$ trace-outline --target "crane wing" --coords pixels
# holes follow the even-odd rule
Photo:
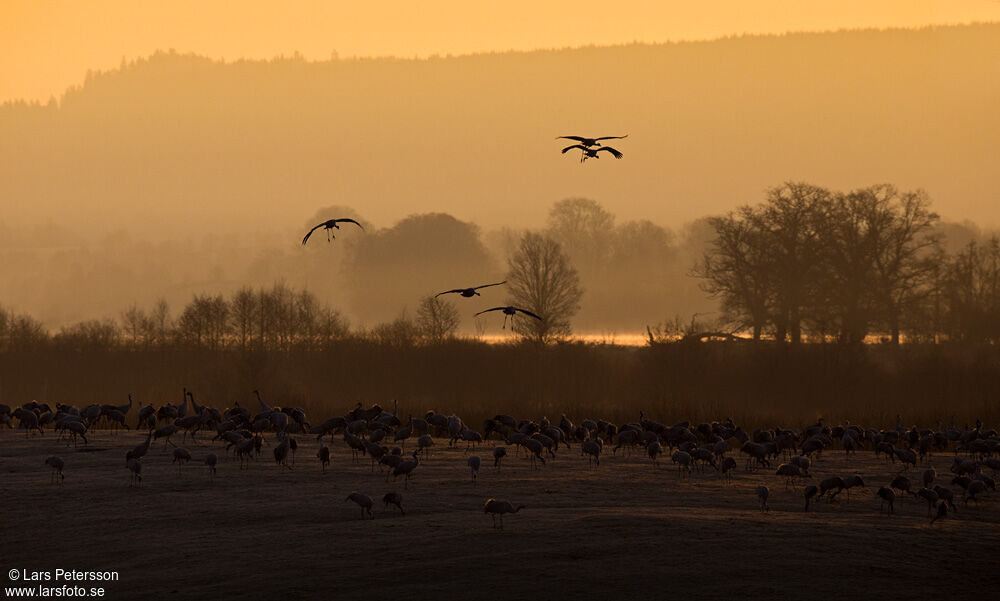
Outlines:
[[[585,151],[587,148],[581,145],[577,144],[578,145],[572,145],[562,149],[561,153],[565,153],[570,150],[576,148],[578,148]]]
[[[363,230],[364,230],[364,228],[360,223],[353,219],[349,218],[337,218],[339,219],[334,219],[335,222],[343,222],[352,223],[356,225]]]
[[[452,293],[460,293],[464,291],[466,289],[452,289],[454,290],[450,290],[439,293],[435,296],[435,298],[442,295]]]
[[[611,153],[616,159],[621,159],[623,155],[620,151],[608,146],[603,146],[595,152],[606,151]]]
[[[505,307],[496,307],[481,311],[475,314],[475,316],[477,316],[484,313],[495,311],[502,311],[507,308]]]
[[[534,313],[525,309],[515,308],[515,310],[541,321],[543,319]]]
[[[596,138],[594,139],[596,140],[617,139],[623,139],[628,137],[627,133],[626,135],[622,136],[608,136]]]
[[[585,140],[587,140],[588,139],[583,137],[577,136],[560,136],[555,139],[568,139],[575,140],[579,142],[581,142]]]
[[[506,283],[506,280],[498,283],[494,283],[483,285],[478,286],[473,289],[479,289],[487,287],[502,285]]]
[[[319,228],[324,226],[323,222],[322,224],[317,225],[310,230],[309,231],[304,237],[302,240],[301,244],[304,245],[306,244],[309,238],[314,231]]]

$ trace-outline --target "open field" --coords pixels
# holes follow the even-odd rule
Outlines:
[[[321,473],[313,437],[301,437],[293,471],[280,469],[271,459],[271,438],[247,471],[225,455],[221,444],[186,444],[195,461],[181,469],[171,464],[172,448],[156,442],[144,460],[142,488],[131,488],[123,454],[145,437],[94,431],[88,447],[68,448],[50,432],[42,436],[0,430],[0,512],[4,517],[0,568],[117,570],[121,581],[106,584],[109,599],[270,599],[322,594],[332,599],[441,598],[497,599],[602,597],[715,598],[737,594],[751,599],[784,594],[830,597],[836,593],[886,592],[909,600],[932,590],[948,599],[971,593],[986,599],[1000,582],[1000,497],[991,493],[930,526],[924,501],[898,497],[895,516],[881,516],[875,491],[900,469],[864,451],[846,461],[836,444],[814,463],[812,483],[830,475],[861,474],[869,487],[835,503],[820,502],[804,514],[800,487],[793,492],[770,470],[749,474],[741,457],[734,482],[729,486],[712,470],[682,478],[666,458],[657,468],[641,453],[604,457],[599,467],[590,467],[575,445],[535,471],[523,455],[507,457],[500,473],[492,469],[491,442],[476,451],[485,461],[478,484],[472,484],[463,448],[450,448],[439,438],[428,459],[422,460],[407,490],[371,468],[366,458],[356,465],[338,438],[331,470]],[[489,496],[527,505],[525,510],[504,519],[505,530],[494,530],[482,507]],[[355,489],[376,499],[375,520],[363,520],[358,507],[344,498]],[[43,459],[53,453],[66,459],[64,484],[52,484]],[[379,500],[388,491],[402,492],[405,518],[384,509]],[[758,512],[754,489],[763,482],[771,488],[770,513]],[[219,475],[211,481],[201,459],[210,451],[220,455]],[[951,451],[932,458],[942,480],[950,480]]]

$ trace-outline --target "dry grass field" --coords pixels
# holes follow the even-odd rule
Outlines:
[[[491,443],[474,451],[485,460],[477,485],[472,483],[463,448],[451,448],[440,438],[429,457],[421,461],[407,490],[371,468],[367,458],[356,464],[338,439],[331,470],[321,473],[313,437],[302,437],[292,471],[274,465],[270,446],[244,471],[218,445],[186,444],[196,460],[181,469],[171,464],[172,448],[156,443],[144,460],[142,488],[131,488],[123,454],[143,439],[137,434],[94,433],[89,447],[68,448],[51,433],[30,436],[7,430],[0,432],[0,513],[3,517],[2,570],[117,570],[121,581],[105,585],[110,599],[440,598],[499,599],[546,598],[699,598],[801,596],[828,598],[837,593],[868,597],[875,591],[911,600],[932,591],[944,598],[989,598],[1000,581],[1000,497],[992,493],[929,526],[926,503],[908,496],[896,500],[897,515],[881,516],[875,490],[899,470],[866,451],[846,461],[840,450],[828,450],[813,466],[813,483],[829,475],[861,474],[869,487],[803,512],[802,487],[792,490],[771,471],[747,473],[741,465],[732,484],[727,484],[713,471],[682,478],[667,458],[655,467],[644,454],[606,456],[599,467],[591,467],[575,445],[535,471],[524,457],[507,456],[500,472],[492,469]],[[482,505],[489,496],[527,505],[504,520],[505,530],[495,530]],[[344,500],[351,491],[361,491],[376,499],[375,520],[363,520],[358,506]],[[43,459],[53,453],[66,459],[65,483],[53,485]],[[402,492],[405,517],[383,508],[380,499],[388,491]],[[763,482],[771,488],[770,513],[760,513],[753,490]],[[200,461],[209,451],[220,454],[218,476],[212,481]],[[941,478],[949,478],[950,453],[933,459]]]

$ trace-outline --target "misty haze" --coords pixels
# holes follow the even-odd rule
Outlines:
[[[242,286],[281,283],[311,290],[358,326],[370,326],[416,308],[419,297],[467,281],[502,276],[512,242],[523,230],[545,230],[553,203],[568,198],[592,198],[609,213],[607,236],[633,240],[613,270],[580,253],[572,257],[583,277],[584,300],[572,326],[579,332],[629,334],[663,321],[717,310],[688,273],[712,236],[703,219],[760,201],[768,188],[797,180],[844,191],[882,183],[926,191],[944,222],[975,222],[954,246],[995,226],[993,172],[1000,121],[994,106],[999,90],[1000,25],[735,38],[708,42],[496,54],[414,61],[393,59],[308,62],[297,58],[223,63],[195,56],[161,53],[106,73],[92,73],[82,86],[45,105],[6,104],[0,110],[0,190],[5,203],[0,244],[4,306],[33,314],[51,329],[90,319],[114,318],[134,303],[147,308],[163,297],[175,311],[197,293],[230,293]],[[537,134],[566,135],[584,128],[606,135],[623,135],[624,161],[592,160],[582,165]],[[371,237],[346,233],[331,244],[296,245],[304,230],[340,210],[371,224]],[[461,247],[462,263],[443,263],[439,258]],[[475,332],[470,315],[462,314],[462,332]]]
[[[971,0],[785,0],[504,2],[169,2],[0,2],[0,98],[46,98],[0,104],[0,528],[3,596],[177,600],[327,599],[767,599],[790,595],[826,598],[995,598],[1000,534],[1000,212],[1000,3]]]

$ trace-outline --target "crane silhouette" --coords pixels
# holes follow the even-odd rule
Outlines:
[[[594,146],[601,146],[600,141],[610,139],[623,139],[628,137],[627,133],[625,136],[608,136],[592,138],[588,138],[579,136],[560,136],[555,139],[568,139],[577,141],[583,146],[587,148]]]
[[[598,153],[602,151],[606,151],[612,154],[616,159],[620,159],[623,157],[623,153],[609,146],[603,146],[596,148],[587,147],[581,144],[575,144],[562,149],[562,153],[565,153],[571,149],[578,148],[582,151],[580,162],[584,162],[589,158],[599,158]]]
[[[512,306],[500,306],[481,311],[475,314],[476,317],[484,313],[495,311],[502,311],[504,314],[504,323],[503,327],[505,330],[508,317],[509,317],[513,327],[513,320],[518,312],[542,321],[542,318],[530,311]]]
[[[506,283],[506,280],[501,282],[483,285],[467,288],[459,288],[446,291],[436,294],[435,298],[444,294],[457,293],[463,297],[470,298],[474,296],[482,296],[476,291],[482,288],[502,285]]]
[[[334,219],[330,219],[315,226],[306,234],[302,240],[302,245],[305,245],[314,231],[322,227],[327,232],[328,242],[336,236],[332,234],[332,229],[340,229],[338,223],[353,223],[363,230],[364,230],[363,226],[355,220],[350,218],[338,218]]]

